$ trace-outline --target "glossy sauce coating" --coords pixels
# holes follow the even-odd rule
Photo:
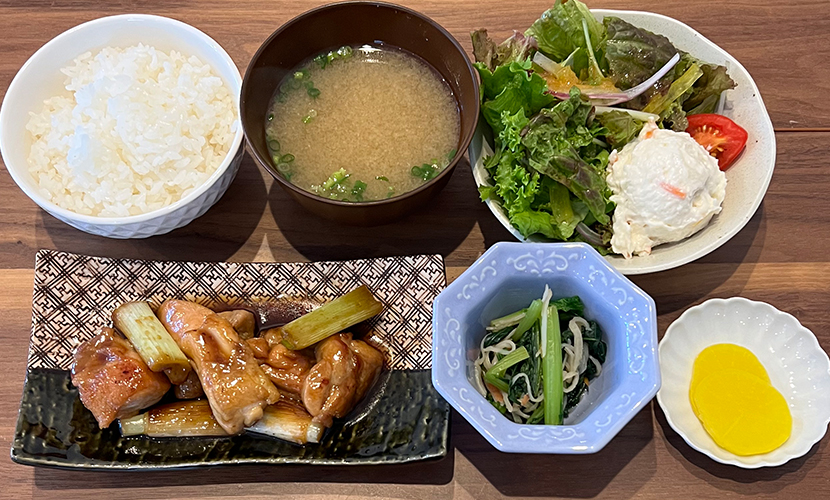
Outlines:
[[[109,328],[103,328],[100,333],[79,345],[74,354],[74,361],[71,369],[72,383],[78,388],[81,401],[92,412],[101,428],[107,427],[115,419],[135,415],[141,409],[152,405],[159,401],[170,388],[170,383],[165,375],[151,371],[130,343]]]

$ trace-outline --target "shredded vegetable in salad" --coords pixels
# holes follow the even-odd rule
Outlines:
[[[479,355],[474,364],[474,384],[477,390],[503,414],[518,423],[560,425],[588,390],[589,383],[601,373],[607,350],[600,327],[595,321],[584,319],[584,305],[578,296],[568,297],[552,301],[552,290],[546,285],[543,296],[524,309],[491,321],[481,342]]]

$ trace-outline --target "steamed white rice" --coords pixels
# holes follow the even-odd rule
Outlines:
[[[228,154],[238,124],[232,95],[220,77],[195,56],[187,56],[175,51],[166,52],[140,44],[127,48],[105,48],[94,54],[86,52],[61,71],[67,76],[65,87],[70,94],[47,99],[41,112],[31,114],[27,127],[33,138],[29,159],[29,171],[46,197],[59,206],[77,213],[99,216],[130,216],[148,212],[174,203],[207,181]]]

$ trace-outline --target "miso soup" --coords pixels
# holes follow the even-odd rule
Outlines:
[[[266,134],[269,150],[278,171],[290,182],[303,189],[331,199],[354,202],[386,199],[412,190],[432,179],[446,167],[456,152],[460,131],[459,113],[453,94],[439,74],[418,57],[394,48],[367,45],[357,48],[345,47],[318,56],[290,72],[277,89],[267,115]]]

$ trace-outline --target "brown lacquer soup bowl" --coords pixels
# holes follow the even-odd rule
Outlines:
[[[437,194],[448,182],[456,165],[464,155],[474,132],[479,111],[479,87],[476,72],[460,44],[443,28],[434,21],[419,13],[397,5],[374,2],[347,2],[323,6],[300,15],[282,26],[269,37],[255,54],[244,77],[240,103],[243,129],[252,155],[296,201],[310,211],[322,217],[346,224],[367,226],[385,224],[408,214]],[[345,46],[359,46],[365,44],[375,44],[403,50],[421,58],[443,79],[453,94],[460,124],[456,147],[445,168],[433,178],[412,190],[384,200],[351,202],[327,198],[305,190],[290,182],[278,171],[269,149],[265,129],[270,104],[276,90],[288,73],[305,61],[319,54]]]

